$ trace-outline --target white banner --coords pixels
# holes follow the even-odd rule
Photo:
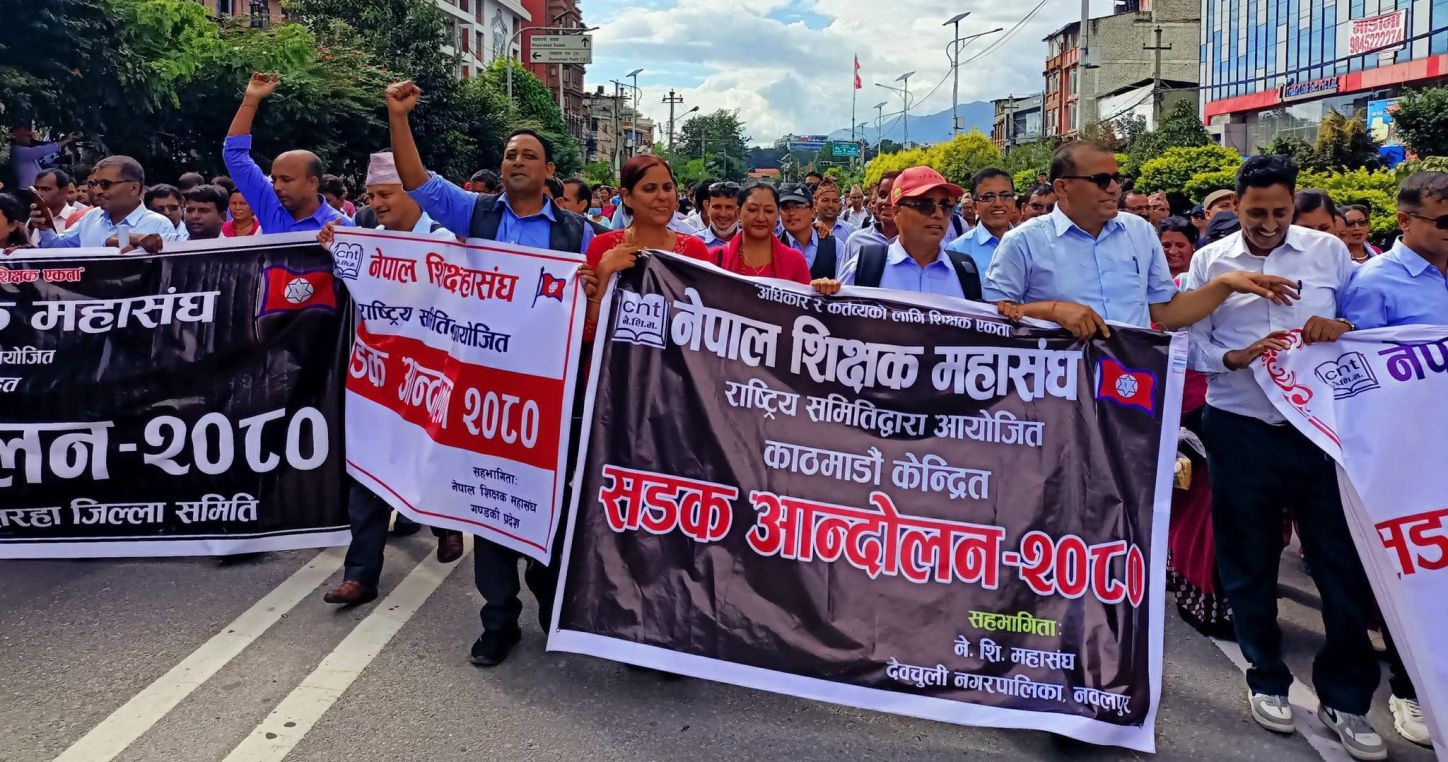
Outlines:
[[[1253,367],[1258,381],[1285,417],[1337,461],[1344,506],[1354,539],[1380,606],[1412,678],[1430,726],[1439,758],[1448,757],[1448,653],[1443,648],[1443,633],[1448,624],[1448,468],[1443,468],[1442,455],[1448,432],[1448,326],[1411,326],[1352,332],[1333,343],[1302,346],[1300,332],[1293,332],[1291,350],[1270,353]]]
[[[353,296],[360,317],[349,368],[345,415],[348,472],[400,511],[423,523],[475,534],[547,563],[558,523],[585,305],[581,282],[574,276],[583,255],[488,242],[461,244],[382,231],[338,230],[333,250],[336,272]]]

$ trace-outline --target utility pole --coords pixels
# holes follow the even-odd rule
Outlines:
[[[669,150],[672,151],[674,142],[675,110],[675,105],[684,103],[684,98],[675,94],[675,92],[672,88],[662,102],[669,105]]]
[[[640,118],[640,113],[638,109],[639,90],[637,84],[637,77],[644,69],[638,68],[624,75],[631,79],[632,87],[633,112],[630,117],[631,133],[633,137],[633,147],[630,151],[630,156],[635,155],[638,149],[638,122]]]
[[[1082,94],[1085,90],[1086,82],[1086,72],[1089,66],[1089,57],[1090,13],[1089,0],[1081,0],[1080,8],[1081,14],[1079,40],[1078,78],[1076,92],[1077,101],[1076,130],[1078,139],[1084,135],[1086,102]]]
[[[1003,137],[1004,153],[1008,154],[1013,144],[1012,138],[1014,131],[1013,116],[1016,109],[1016,100],[1013,94],[1009,94],[1006,104],[1006,113],[1003,130]]]
[[[1143,46],[1144,50],[1152,51],[1154,55],[1154,64],[1152,98],[1152,129],[1157,129],[1161,123],[1162,97],[1161,91],[1162,87],[1162,61],[1161,56],[1163,51],[1172,50],[1172,44],[1168,43],[1163,45],[1162,41],[1163,33],[1163,28],[1158,24],[1154,29],[1155,44],[1151,46]]]
[[[622,162],[622,139],[620,115],[622,100],[622,93],[623,83],[616,80],[610,80],[615,87],[615,93],[613,97],[614,135],[614,147],[612,159],[615,175],[621,172]]]

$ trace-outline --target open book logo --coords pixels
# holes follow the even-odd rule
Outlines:
[[[621,291],[614,326],[614,340],[655,347],[661,349],[665,348],[664,332],[668,323],[668,307],[662,294],[652,294],[642,295],[628,291]]]
[[[1335,399],[1346,399],[1366,391],[1381,388],[1364,355],[1358,352],[1351,352],[1341,355],[1336,359],[1319,364],[1315,370],[1315,375],[1331,387]]]

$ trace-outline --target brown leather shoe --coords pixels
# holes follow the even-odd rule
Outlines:
[[[344,580],[341,584],[324,594],[324,601],[331,604],[346,605],[358,605],[374,601],[378,596],[377,588],[367,586],[355,580]]]
[[[437,560],[441,563],[450,563],[458,560],[464,554],[464,546],[462,533],[457,531],[447,531],[438,537],[438,545],[436,554]]]

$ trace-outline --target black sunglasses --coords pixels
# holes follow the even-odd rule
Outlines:
[[[1073,179],[1089,181],[1094,184],[1102,190],[1107,190],[1112,183],[1120,184],[1124,180],[1124,176],[1119,173],[1098,173],[1087,176],[1073,175],[1061,176],[1061,179]]]
[[[1448,214],[1442,215],[1435,217],[1430,217],[1413,212],[1406,212],[1410,216],[1433,222],[1438,229],[1443,230],[1448,230]]]
[[[1370,223],[1366,220],[1345,220],[1344,221],[1345,226],[1350,228],[1363,227],[1367,227]]]
[[[938,202],[933,199],[902,199],[897,202],[897,205],[910,208],[926,216],[932,216],[938,208],[948,216],[954,213],[957,205],[949,201]]]

